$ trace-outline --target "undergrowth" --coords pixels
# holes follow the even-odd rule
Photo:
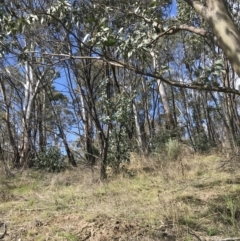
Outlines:
[[[12,240],[16,239],[27,240],[105,240],[101,237],[108,237],[110,241],[116,238],[127,241],[131,236],[136,238],[131,240],[158,240],[162,237],[167,237],[172,240],[196,240],[196,236],[201,240],[207,239],[211,240],[236,236],[240,236],[240,174],[236,171],[232,173],[221,168],[222,164],[221,158],[214,154],[206,156],[198,155],[183,155],[185,158],[176,158],[173,151],[173,160],[163,159],[156,157],[148,158],[140,157],[135,153],[131,153],[131,162],[122,166],[120,174],[110,177],[106,183],[96,182],[99,169],[96,167],[92,170],[82,166],[75,169],[66,168],[62,173],[46,173],[28,169],[21,174],[16,174],[14,178],[6,179],[1,175],[0,198],[0,209],[1,221],[8,225],[8,230],[4,240]],[[178,147],[176,143],[170,149]]]

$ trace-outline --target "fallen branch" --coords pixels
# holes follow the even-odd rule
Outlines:
[[[7,227],[5,223],[0,223],[0,226],[4,227],[3,228],[3,232],[4,233],[0,234],[0,239],[3,239],[7,232]]]
[[[216,240],[217,241],[239,241],[240,239],[240,237],[234,237],[232,238],[228,238]]]
[[[189,229],[188,228],[188,233],[196,238],[200,241],[202,241],[201,238]]]

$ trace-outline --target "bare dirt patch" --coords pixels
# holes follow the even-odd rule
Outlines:
[[[156,229],[152,229],[149,225],[143,226],[140,225],[135,221],[130,222],[123,219],[116,219],[103,214],[99,215],[92,219],[87,221],[82,216],[71,214],[73,215],[56,215],[47,220],[38,220],[36,219],[14,230],[12,229],[5,235],[4,239],[5,241],[16,240],[20,241],[21,240],[58,240],[101,241],[120,241],[136,240],[149,241],[155,241],[160,240],[175,241],[176,237],[171,225],[169,226],[163,225]]]

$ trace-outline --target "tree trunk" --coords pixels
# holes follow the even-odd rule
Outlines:
[[[38,123],[39,141],[39,147],[41,152],[45,152],[46,150],[47,143],[46,138],[45,120],[46,112],[46,102],[45,93],[45,89],[43,89],[39,96],[39,101],[37,110],[38,118]]]
[[[166,122],[166,128],[171,130],[174,129],[175,125],[174,121],[170,107],[169,102],[165,89],[163,82],[161,80],[157,80],[158,87],[159,91],[162,101],[163,107],[165,112]],[[157,56],[154,50],[153,50],[151,54],[153,59],[153,67],[156,72],[157,72],[160,70],[159,67],[159,63],[157,57]]]
[[[15,166],[18,166],[20,163],[20,157],[16,140],[14,139],[14,135],[11,127],[10,114],[10,104],[8,100],[7,101],[7,96],[4,84],[1,80],[0,85],[1,83],[1,90],[5,106],[6,110],[5,117],[5,119],[4,119],[6,123],[8,135],[9,135],[10,144],[13,150],[14,156],[12,161]]]
[[[219,46],[222,48],[226,56],[227,57],[236,73],[240,76],[240,32],[229,14],[225,4],[223,0],[206,0],[206,4],[203,4],[199,1],[189,0],[185,0],[190,6],[194,8],[196,12],[202,16],[212,28],[215,35],[218,41]]]
[[[161,95],[162,103],[164,108],[166,119],[166,128],[169,129],[174,129],[175,126],[173,116],[172,118],[172,114],[170,108],[168,99],[166,93],[165,88],[161,80],[157,80],[158,85],[159,89],[160,97]]]
[[[101,143],[102,149],[101,147],[102,151],[101,155],[100,172],[100,180],[103,181],[107,179],[107,171],[106,173],[107,167],[107,163],[108,147],[108,138],[105,138],[105,137],[101,135]],[[109,136],[109,127],[107,127],[107,136]]]
[[[205,92],[202,99],[202,104],[205,117],[206,121],[207,129],[207,134],[209,139],[214,145],[217,144],[215,138],[215,131],[213,123],[211,117],[208,105],[208,92]]]
[[[25,63],[26,79],[24,86],[25,90],[24,97],[23,111],[22,126],[22,144],[20,163],[21,165],[26,164],[30,156],[31,146],[31,119],[33,108],[33,103],[36,96],[36,90],[34,87],[34,83],[33,70],[31,65],[27,62]]]
[[[94,145],[93,140],[93,130],[92,113],[92,106],[90,102],[88,104],[88,111],[86,111],[86,105],[83,96],[84,94],[80,86],[78,86],[79,90],[80,103],[81,107],[81,114],[83,123],[83,127],[84,133],[83,132],[84,139],[83,141],[84,143],[86,154],[85,156],[89,164],[92,166],[96,164],[96,159],[97,149]]]
[[[133,107],[132,105],[134,117],[135,122],[135,126],[137,139],[138,146],[140,151],[143,151],[143,144],[142,140],[140,127],[138,119],[138,115],[136,107],[136,105],[133,100]]]
[[[64,131],[61,120],[59,116],[54,107],[54,106],[51,105],[52,110],[54,115],[56,119],[56,125],[58,129],[60,138],[62,138],[63,143],[68,157],[68,161],[72,166],[76,167],[77,165],[77,164],[73,155],[69,147]],[[53,94],[51,88],[49,88],[49,92],[53,97]],[[49,93],[48,96],[49,100],[50,100]],[[47,91],[46,89],[46,93],[48,93]],[[51,101],[49,101],[50,102],[51,104]]]
[[[188,99],[186,95],[187,95],[186,92],[187,90],[181,88],[180,90],[183,100],[183,104],[185,108],[185,114],[184,112],[183,116],[187,124],[186,126],[188,135],[191,142],[192,147],[195,148],[195,142],[193,135],[193,131],[194,129],[191,117],[191,113],[189,112],[191,112],[189,108],[189,104],[187,99]]]

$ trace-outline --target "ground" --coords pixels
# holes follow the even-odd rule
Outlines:
[[[111,240],[122,241],[133,240],[150,241],[165,240],[170,241],[187,240],[220,240],[240,236],[240,169],[238,163],[238,158],[227,158],[220,154],[198,155],[192,155],[185,158],[173,161],[162,161],[157,158],[141,158],[132,153],[130,164],[126,164],[118,176],[112,175],[110,171],[108,182],[98,182],[98,175],[99,171],[96,166],[93,171],[85,165],[81,165],[77,168],[68,168],[64,172],[55,174],[29,170],[17,174],[11,178],[5,178],[3,174],[0,178],[0,239],[6,228],[6,233],[2,240],[15,240],[19,241],[42,240],[103,241]]]

